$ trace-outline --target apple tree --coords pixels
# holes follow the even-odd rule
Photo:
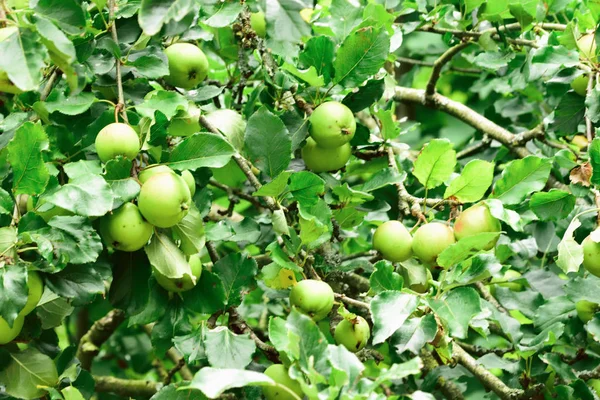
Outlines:
[[[600,138],[595,137],[600,120],[600,63],[598,57],[600,2],[587,0],[0,0],[0,399],[265,399],[269,400],[484,399],[599,399],[600,387]]]

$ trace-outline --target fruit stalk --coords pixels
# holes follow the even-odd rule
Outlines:
[[[119,58],[115,57],[116,78],[117,88],[118,103],[116,107],[115,112],[121,111],[122,118],[128,124],[128,118],[125,109],[125,105],[123,88],[121,72],[121,62]],[[111,26],[111,33],[113,41],[117,44],[119,43],[118,38],[116,23],[114,16],[116,5],[116,0],[110,0],[109,11],[109,19]]]

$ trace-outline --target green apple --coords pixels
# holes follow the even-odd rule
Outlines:
[[[101,161],[106,162],[119,156],[123,156],[133,161],[140,151],[140,143],[138,135],[132,127],[123,123],[111,123],[102,129],[98,134],[95,141],[96,151]]]
[[[198,254],[190,256],[189,261],[188,261],[193,275],[195,278],[195,282],[188,274],[180,278],[170,278],[160,273],[157,269],[153,268],[153,274],[158,284],[168,291],[177,293],[190,290],[195,287],[199,280],[202,272],[202,265],[201,260]]]
[[[157,164],[153,164],[144,168],[138,175],[138,179],[141,184],[143,184],[149,179],[153,176],[163,173],[175,173],[171,168],[165,165]]]
[[[501,225],[499,220],[492,216],[487,206],[483,204],[478,204],[469,208],[461,213],[456,220],[454,226],[454,232],[457,240],[482,233],[491,232],[501,232]],[[493,248],[498,240],[498,237],[484,247],[484,250],[489,250]]]
[[[55,216],[69,216],[74,214],[70,211],[46,202],[45,198],[43,196],[37,200],[37,204],[34,205],[34,196],[29,196],[27,200],[27,212],[31,211],[37,213],[46,223]]]
[[[588,146],[589,142],[586,136],[584,135],[578,134],[580,135],[575,135],[571,141],[571,143],[579,148],[579,150],[585,150]]]
[[[489,371],[491,373],[497,377],[502,377],[504,374],[503,370],[500,368],[490,368]]]
[[[257,11],[259,12],[251,13],[250,20],[251,27],[259,37],[263,38],[266,37],[266,21],[265,14],[261,11]]]
[[[398,221],[392,220],[384,223],[377,228],[373,237],[373,248],[379,252],[384,259],[394,262],[401,262],[410,258],[413,255],[412,246],[413,239],[410,233],[402,223]]]
[[[322,320],[328,315],[332,308],[334,303],[334,293],[331,287],[326,283],[322,281],[306,279],[301,281],[292,287],[289,300],[291,305],[297,307],[298,310],[308,315],[316,321]]]
[[[343,319],[336,327],[334,333],[334,339],[338,345],[342,345],[352,352],[356,352],[364,348],[368,341],[370,336],[370,328],[368,323],[362,316],[357,316],[351,320]]]
[[[2,71],[0,71],[0,92],[2,92],[12,94],[19,94],[24,92],[11,82],[6,72]]]
[[[18,202],[18,206],[19,212],[22,216],[23,215],[28,212],[28,204],[30,196],[26,194],[22,194],[17,198]]]
[[[582,243],[583,247],[584,256],[583,261],[583,265],[586,270],[595,276],[600,277],[600,243],[594,242],[590,236],[587,236]]]
[[[19,314],[13,323],[13,325],[11,328],[8,324],[7,321],[0,317],[0,345],[6,344],[14,340],[18,336],[22,329],[24,324],[24,314]]]
[[[44,285],[42,280],[38,273],[34,271],[29,271],[27,280],[28,290],[28,294],[27,301],[25,307],[21,310],[20,315],[25,316],[31,313],[35,309],[41,298],[44,290]]]
[[[201,128],[199,122],[200,110],[194,103],[190,103],[187,110],[180,110],[171,120],[167,130],[167,135],[185,137],[201,131]]]
[[[284,386],[296,395],[298,397],[295,397],[290,393],[279,386],[263,386],[263,394],[267,400],[296,400],[304,397],[300,383],[290,377],[287,368],[281,364],[274,364],[267,368],[263,373],[268,376],[278,384]]]
[[[341,103],[334,101],[330,101],[321,104],[317,107],[309,118],[310,124],[310,135],[320,147],[327,148],[336,148],[350,142],[354,136],[356,129],[356,123],[352,111],[346,106]]]
[[[185,170],[181,172],[181,176],[189,188],[190,194],[193,197],[196,191],[196,184],[195,179],[191,172],[189,170]]]
[[[349,143],[347,143],[339,147],[333,148],[325,148],[318,146],[316,142],[310,137],[307,140],[306,145],[302,148],[301,153],[306,166],[310,170],[317,173],[333,171],[339,170],[346,165],[352,153],[352,149]]]
[[[587,323],[592,319],[599,308],[599,304],[585,300],[581,300],[576,303],[576,311],[579,318],[583,323]]]
[[[102,226],[100,232],[104,241],[115,249],[127,252],[131,252],[136,251],[144,247],[150,239],[154,230],[153,226],[144,219],[137,206],[132,203],[125,203],[116,210],[102,218],[100,222]]]
[[[453,229],[449,226],[443,223],[437,222],[433,222],[420,226],[413,235],[412,248],[414,255],[424,263],[435,263],[439,254],[444,251],[447,247],[455,243],[455,238]]]
[[[407,263],[401,268],[401,272],[404,280],[404,286],[418,293],[425,293],[429,290],[430,284],[430,280],[432,280],[432,277],[430,269],[421,264],[413,263],[409,264]]]
[[[167,172],[152,176],[142,185],[138,199],[138,206],[141,213],[148,222],[155,226],[162,228],[166,228],[174,226],[182,220],[188,212],[191,202],[191,196],[189,188],[183,178],[176,174]]]
[[[518,292],[523,290],[523,284],[516,282],[511,282],[522,277],[521,273],[515,270],[509,269],[500,277],[496,277],[492,278],[490,288],[491,293],[494,294],[496,286],[500,287],[504,287],[510,289],[511,291]]]
[[[577,41],[577,46],[579,50],[581,57],[582,58],[595,62],[597,58],[596,54],[597,46],[596,42],[595,33],[591,33],[581,36]]]
[[[14,9],[19,10],[24,9],[29,7],[29,0],[8,0],[7,3],[8,6]]]
[[[588,78],[586,75],[580,75],[571,82],[571,86],[574,91],[581,96],[586,96],[587,94]]]
[[[208,73],[209,67],[208,61],[203,51],[194,44],[186,43],[175,43],[164,50],[168,60],[169,70],[169,75],[165,77],[165,81],[169,84],[173,86],[189,90],[197,87],[206,77]]]

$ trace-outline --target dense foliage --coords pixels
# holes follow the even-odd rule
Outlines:
[[[600,117],[598,48],[600,5],[596,0],[222,0],[0,0],[0,398],[5,399],[296,399],[596,399],[600,391],[600,208],[600,138],[594,138]]]

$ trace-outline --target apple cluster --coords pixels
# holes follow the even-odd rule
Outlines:
[[[348,107],[341,103],[334,101],[330,101],[321,104],[317,107],[309,118],[310,126],[310,135],[301,151],[303,159],[307,168],[316,173],[326,172],[339,170],[346,165],[352,153],[350,142],[354,136],[356,129],[356,123],[353,113]]]
[[[185,170],[179,175],[166,165],[148,165],[137,176],[141,187],[136,203],[128,202],[100,219],[100,236],[107,247],[124,252],[133,252],[141,249],[148,243],[156,228],[169,228],[178,224],[187,215],[196,188],[194,177],[189,171]],[[140,143],[136,131],[129,125],[122,123],[112,123],[103,128],[96,137],[95,146],[100,160],[105,163],[119,156],[135,160],[140,150]],[[162,275],[158,270],[154,269],[154,275],[158,283],[170,292],[179,292],[191,289],[195,284],[188,275],[178,279],[172,279]],[[198,254],[190,256],[189,263],[194,277],[198,280],[203,268]]]

